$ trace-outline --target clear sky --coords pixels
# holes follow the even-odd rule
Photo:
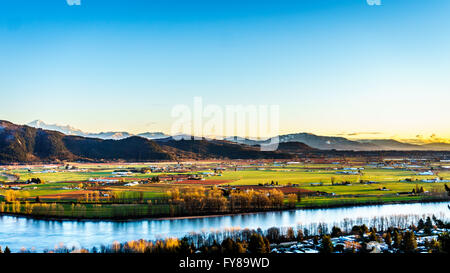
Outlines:
[[[193,96],[201,96],[206,104],[280,104],[281,133],[307,132],[354,137],[380,137],[413,138],[417,135],[450,138],[450,16],[450,0],[382,0],[382,6],[369,6],[365,0],[151,0],[81,0],[81,5],[68,5],[65,0],[39,1],[2,1],[0,11],[0,118],[21,124],[40,119],[48,123],[68,124],[89,132],[124,130],[136,133],[147,131],[169,131],[173,120],[169,114],[175,104],[192,104]],[[358,135],[358,131],[371,134]]]

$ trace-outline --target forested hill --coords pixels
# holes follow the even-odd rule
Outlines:
[[[286,159],[294,157],[287,153],[283,153],[282,151],[270,152],[272,151],[261,152],[259,146],[253,146],[242,144],[237,144],[232,142],[219,140],[208,140],[204,139],[196,140],[192,137],[186,139],[176,140],[172,137],[168,137],[170,138],[154,140],[167,151],[173,151],[177,157],[198,158],[196,159],[214,158],[221,157],[235,159],[273,159],[271,158]]]
[[[193,158],[197,159],[218,158],[240,159],[283,158],[290,158],[289,154],[278,152],[262,152],[256,147],[232,143],[225,141],[192,140],[178,141],[171,139],[156,142],[145,138],[135,136],[119,140],[108,140],[75,136],[69,136],[59,132],[34,128],[24,125],[17,125],[7,121],[0,121],[0,163],[27,162],[72,161],[76,160],[97,161],[111,161],[115,160],[136,161],[171,160],[176,160],[182,158]]]

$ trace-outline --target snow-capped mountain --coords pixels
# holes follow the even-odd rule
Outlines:
[[[87,134],[82,131],[78,129],[68,125],[47,124],[44,122],[40,120],[36,120],[26,124],[31,127],[44,129],[58,131],[67,135],[75,135],[84,136]]]
[[[36,120],[27,124],[28,126],[41,129],[57,131],[63,133],[67,135],[73,135],[94,138],[107,139],[111,139],[118,140],[127,138],[134,135],[127,132],[110,132],[92,133],[84,132],[81,130],[68,125],[48,124],[40,120]],[[148,139],[154,139],[165,138],[169,136],[161,132],[147,132],[136,135]]]

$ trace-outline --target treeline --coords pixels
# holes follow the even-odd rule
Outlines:
[[[55,216],[65,216],[65,210],[63,205],[55,203],[33,203],[25,202],[23,203],[19,201],[14,201],[9,203],[3,202],[0,203],[0,213],[7,213],[18,214],[33,215],[48,216],[46,215]]]
[[[45,253],[134,253],[157,254],[192,254],[196,253],[213,254],[238,254],[251,253],[255,254],[270,253],[270,242],[266,237],[256,232],[252,232],[250,236],[244,240],[239,239],[227,238],[219,243],[215,241],[210,244],[206,242],[200,246],[194,245],[189,237],[185,237],[181,239],[175,238],[169,238],[162,240],[151,241],[143,240],[136,240],[123,243],[115,242],[109,246],[92,247],[90,250],[81,248],[80,249],[61,247],[51,250],[46,250]]]
[[[169,215],[169,208],[167,205],[137,204],[124,205],[106,204],[91,204],[69,203],[45,203],[41,202],[37,203],[15,201],[13,202],[0,202],[0,213],[14,214],[44,218],[62,218],[85,219],[135,219],[149,217],[149,218],[158,217],[163,217]]]
[[[95,191],[86,192],[83,196],[78,198],[77,201],[79,203],[103,203],[124,204],[134,204],[145,203],[150,200],[144,200],[144,191],[113,191],[103,192],[93,190]]]
[[[102,247],[99,252],[130,253],[172,253],[189,254],[193,253],[214,254],[270,253],[272,245],[278,244],[282,242],[297,242],[312,241],[316,249],[323,253],[367,253],[371,251],[369,244],[373,242],[386,243],[392,251],[400,253],[417,253],[417,239],[415,233],[428,227],[432,229],[441,228],[449,228],[450,224],[434,218],[427,217],[426,220],[420,219],[418,226],[413,225],[406,229],[401,229],[397,227],[390,227],[383,231],[379,231],[374,227],[368,228],[365,224],[352,226],[350,233],[345,233],[338,227],[333,227],[330,233],[314,235],[309,231],[290,227],[282,229],[274,227],[264,231],[260,229],[254,230],[246,229],[242,230],[236,229],[229,229],[221,232],[197,234],[192,234],[181,239],[172,239],[153,241],[138,240],[122,244],[116,243],[109,247]],[[450,236],[449,232],[442,232],[437,239],[425,240],[425,246],[428,252],[435,253],[450,253]],[[356,237],[355,241],[349,241],[344,244],[333,245],[332,239],[345,235],[352,235]],[[94,248],[92,252],[99,251]]]
[[[13,202],[22,200],[26,200],[30,195],[28,191],[20,191],[10,190],[6,190],[4,196],[5,201],[8,202]]]
[[[208,254],[238,254],[251,253],[255,254],[270,253],[270,243],[268,239],[262,235],[254,232],[247,239],[243,240],[239,239],[235,240],[231,238],[226,238],[219,244],[216,240],[211,244],[204,244],[199,247],[196,247],[187,236],[181,239],[170,238],[165,240],[159,240],[155,242],[142,240],[136,241],[131,241],[124,244],[115,243],[109,248],[104,248],[100,250],[107,253],[109,252],[118,253],[137,253],[160,254],[166,253],[187,254],[201,253]],[[94,252],[97,249],[93,249]]]
[[[171,209],[171,216],[188,215],[207,213],[238,213],[255,211],[274,210],[285,208],[284,203],[284,195],[280,190],[274,189],[267,191],[248,190],[248,191],[233,191],[228,192],[217,188],[207,189],[200,187],[188,187],[180,189],[176,188],[168,191],[169,201]],[[297,199],[297,195],[293,195],[294,198],[289,197],[289,200],[295,200],[288,203],[293,208]]]

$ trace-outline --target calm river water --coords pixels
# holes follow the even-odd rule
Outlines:
[[[255,229],[260,228],[265,230],[271,227],[292,227],[313,225],[315,223],[323,223],[329,226],[342,224],[345,219],[369,225],[374,217],[395,217],[401,215],[409,215],[411,219],[418,216],[435,214],[439,219],[450,220],[449,202],[440,202],[438,203],[425,203],[384,205],[372,206],[338,208],[298,210],[288,211],[257,213],[253,214],[168,220],[140,220],[123,222],[105,221],[60,221],[38,220],[22,217],[0,216],[0,245],[4,249],[5,245],[15,252],[23,248],[40,252],[46,249],[50,250],[60,245],[90,248],[94,246],[109,245],[115,241],[122,242],[140,239],[148,240],[169,237],[181,237],[191,232],[207,232],[229,228],[246,228]]]

